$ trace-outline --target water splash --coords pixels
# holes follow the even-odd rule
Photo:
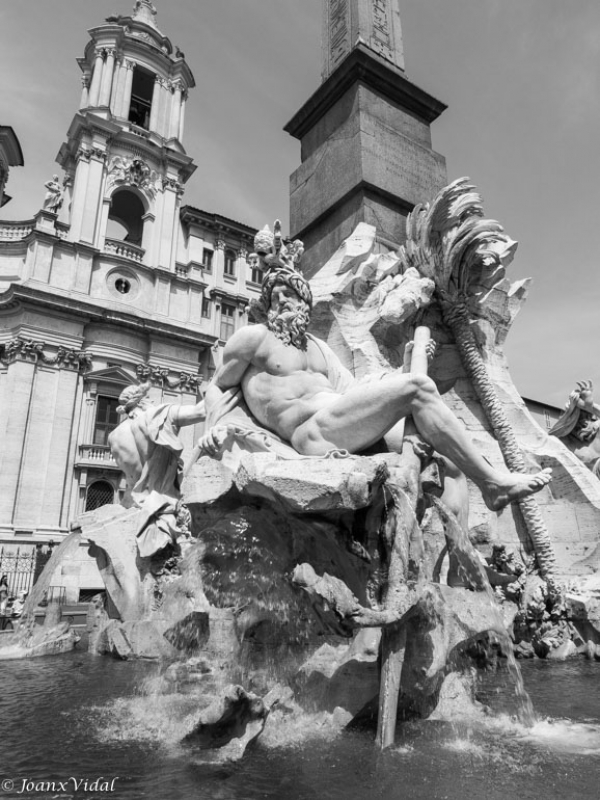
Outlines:
[[[537,746],[542,746],[559,753],[583,755],[600,755],[600,724],[595,723],[577,722],[567,719],[545,719],[537,722],[529,729],[523,732],[521,740]]]

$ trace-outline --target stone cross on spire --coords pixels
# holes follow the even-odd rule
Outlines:
[[[323,64],[322,77],[324,82],[357,45],[361,44],[392,63],[404,71],[404,58],[399,6],[399,0],[323,0]]]
[[[157,14],[157,10],[150,0],[136,0],[133,11],[132,17],[148,24],[156,28],[156,23],[155,19]]]

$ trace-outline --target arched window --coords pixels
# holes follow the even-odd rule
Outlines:
[[[141,200],[135,192],[128,189],[120,189],[113,194],[110,207],[106,234],[106,238],[121,240],[138,246],[142,244],[144,206]]]
[[[224,274],[230,276],[235,276],[235,269],[236,253],[230,249],[225,250]]]
[[[106,481],[100,480],[92,483],[88,486],[86,496],[85,511],[92,511],[102,506],[114,503],[114,490],[111,484]]]

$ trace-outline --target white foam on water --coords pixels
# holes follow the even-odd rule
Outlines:
[[[395,745],[390,748],[391,752],[398,754],[402,756],[412,756],[415,752],[415,748],[410,745]]]
[[[295,746],[314,740],[330,740],[339,734],[340,726],[334,722],[333,715],[327,712],[296,712],[292,714],[286,714],[275,709],[269,716],[263,732],[260,738],[261,746],[272,748]]]
[[[118,698],[104,706],[89,709],[100,724],[96,725],[96,736],[101,742],[122,741],[141,741],[171,744],[178,742],[190,731],[198,714],[198,706],[191,697],[171,694],[160,697],[139,696],[131,698]]]
[[[538,746],[543,746],[557,752],[585,755],[591,755],[600,754],[600,725],[596,723],[574,722],[567,719],[544,719],[534,724],[532,728],[526,730],[521,736],[522,740]]]
[[[458,737],[444,743],[444,748],[454,752],[465,753],[477,757],[483,757],[487,754],[487,750],[479,743],[469,738]]]

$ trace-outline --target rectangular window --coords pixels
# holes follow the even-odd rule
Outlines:
[[[204,248],[202,254],[202,264],[206,271],[208,272],[212,271],[213,257],[213,251],[207,248]]]
[[[235,277],[235,267],[236,255],[234,251],[230,250],[225,250],[224,274],[231,277]]]
[[[97,400],[96,415],[93,440],[94,445],[108,446],[108,436],[113,429],[119,424],[119,417],[117,410],[119,403],[117,398],[102,396],[98,396]]]
[[[235,330],[235,307],[225,304],[221,304],[221,311],[220,338],[225,341],[227,341],[231,337]]]
[[[130,105],[128,118],[130,122],[138,126],[147,130],[149,129],[149,124],[155,77],[152,73],[136,65],[133,72],[133,76]]]
[[[211,315],[211,303],[210,299],[206,298],[202,298],[202,307],[201,314],[203,318],[210,319]]]
[[[259,257],[256,253],[252,253],[248,256],[247,263],[250,270],[250,281],[255,284],[262,284],[263,276],[263,271],[260,265],[261,264]]]

